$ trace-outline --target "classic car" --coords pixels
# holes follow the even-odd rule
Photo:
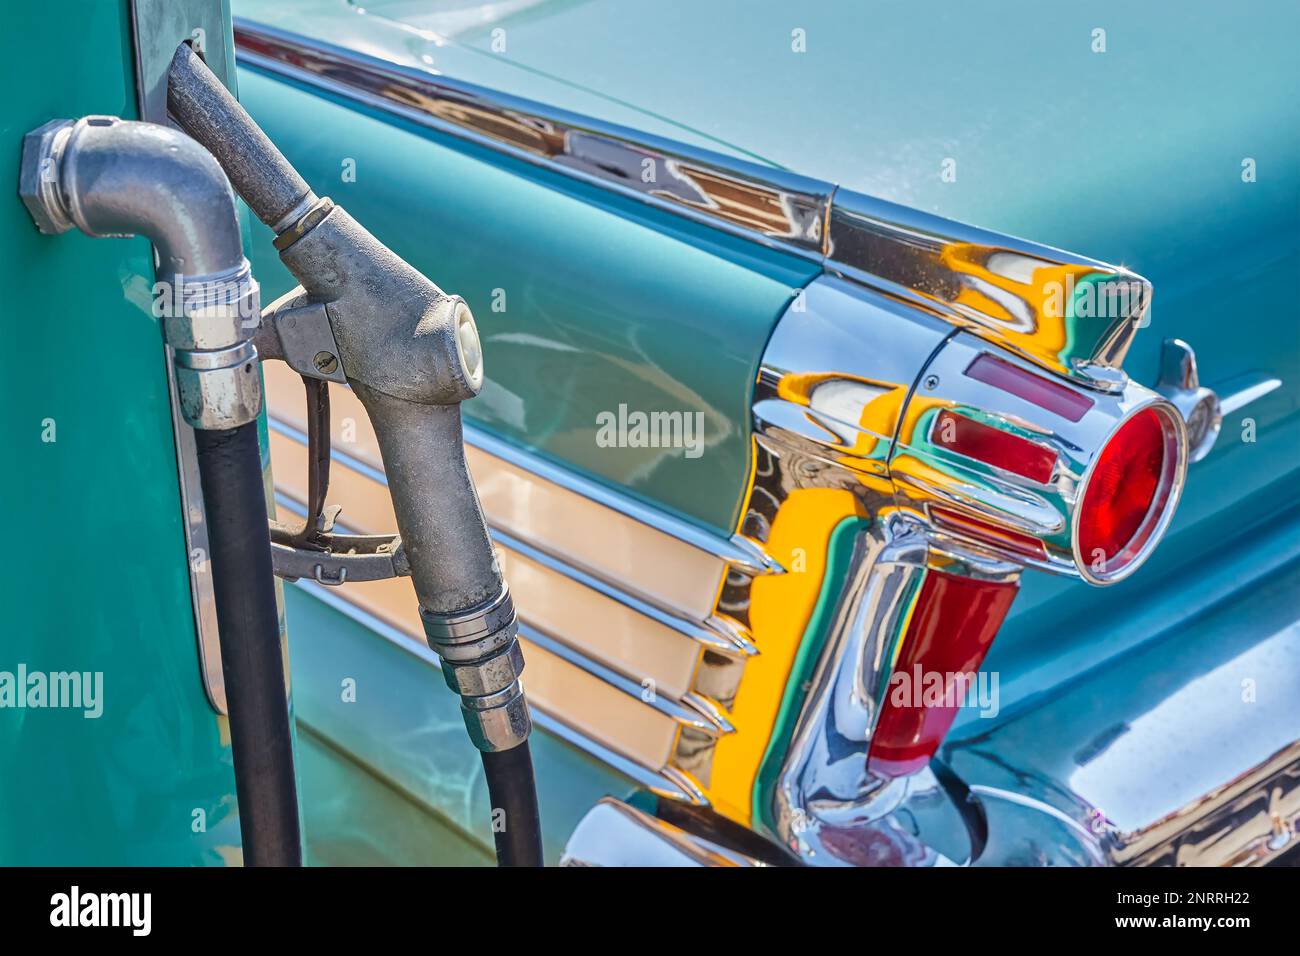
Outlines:
[[[3,765],[23,768],[26,786],[0,788],[0,863],[249,863],[252,760],[239,764],[238,698],[278,696],[233,663],[206,556],[221,509],[195,462],[212,446],[177,382],[201,368],[156,309],[168,238],[95,220],[89,159],[120,117],[185,130],[213,153],[244,199],[241,239],[264,309],[252,318],[263,392],[246,408],[261,440],[291,720],[278,785],[302,816],[275,834],[314,864],[490,864],[504,828],[479,755],[530,741],[545,862],[597,866],[1007,866],[1256,865],[1288,860],[1300,814],[1300,335],[1291,294],[1300,270],[1300,78],[1290,48],[1300,22],[1294,3],[1262,3],[1248,16],[1218,4],[855,3],[358,0],[79,3],[82,27],[63,42],[68,65],[34,85],[21,80],[62,31],[42,10],[8,11],[7,176],[24,194],[7,209],[3,274],[17,301],[43,302],[39,322],[5,316],[14,355],[6,420],[17,421],[8,487],[26,557],[5,573],[9,619],[1,667]],[[418,564],[473,565],[459,537],[423,541],[420,514],[442,515],[460,444],[419,439],[383,409],[418,363],[364,333],[322,289],[362,275],[347,251],[302,252],[345,209],[381,249],[464,301],[444,316],[465,366],[463,452],[514,608],[523,679],[510,670],[511,725],[491,725],[454,654],[463,620],[431,612]],[[176,79],[180,44],[234,93],[312,197],[275,221],[253,178],[282,173]],[[26,675],[70,671],[101,691],[82,708],[34,704]],[[31,221],[63,203],[63,232],[141,232],[130,242],[38,234]],[[391,289],[367,272],[368,322]],[[53,191],[34,172],[53,161],[64,178]],[[80,551],[76,574],[50,574]]]

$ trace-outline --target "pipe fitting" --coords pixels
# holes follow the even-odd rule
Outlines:
[[[466,663],[444,660],[442,669],[444,678],[450,689],[462,696],[486,697],[507,689],[521,677],[524,667],[522,651],[517,640],[512,640],[506,649],[495,655],[477,661]]]
[[[50,121],[24,136],[20,170],[19,195],[41,234],[58,235],[71,229],[75,226],[59,188],[59,161],[73,126],[73,121],[64,119]]]
[[[526,741],[532,727],[520,679],[524,668],[523,654],[517,639],[517,616],[507,587],[503,584],[501,592],[491,601],[470,610],[453,614],[436,614],[421,606],[420,612],[429,645],[441,658],[444,678],[451,689],[461,696],[462,714],[470,737],[478,749],[490,752],[506,750]]]
[[[487,697],[463,697],[461,708],[468,735],[478,750],[485,752],[498,752],[512,749],[526,742],[531,732],[531,720],[521,683],[515,683],[501,693]]]
[[[225,349],[250,339],[260,326],[260,289],[252,277],[248,261],[242,260],[238,265],[217,275],[201,276],[178,275],[156,284],[155,314],[162,319],[165,339],[173,348],[184,351]]]
[[[257,368],[257,353],[251,342],[245,341],[225,349],[210,351],[178,351],[175,356],[175,367],[180,406],[183,417],[191,427],[203,430],[230,429],[256,420],[261,409],[261,381]]]
[[[163,282],[154,309],[162,318],[166,342],[175,350],[174,359],[181,412],[186,422],[196,429],[229,429],[256,419],[261,410],[261,383],[257,368],[258,354],[251,338],[260,321],[260,298],[258,285],[252,278],[247,260],[219,275],[195,278],[177,275],[169,287]]]
[[[105,116],[88,116],[76,121],[52,120],[24,136],[19,194],[41,233],[58,234],[76,228],[93,237],[145,236],[154,243],[158,256],[155,314],[162,322],[166,342],[173,348],[181,410],[186,422],[197,429],[228,429],[255,420],[261,409],[261,393],[256,350],[249,340],[259,321],[259,292],[244,256],[233,191],[219,164],[202,146],[181,132],[168,127]]]
[[[428,644],[445,660],[457,663],[473,663],[495,655],[512,643],[517,632],[517,617],[508,586],[502,581],[500,592],[490,601],[463,611],[448,613],[436,613],[421,605],[420,613]]]
[[[207,276],[224,272],[244,260],[233,191],[220,165],[202,146],[184,134],[168,127],[105,116],[88,116],[76,121],[54,120],[25,135],[19,193],[40,230],[54,235],[75,227],[94,237],[147,236],[159,251],[159,277],[176,275]]]

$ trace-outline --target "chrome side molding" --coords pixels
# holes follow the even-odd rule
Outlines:
[[[535,713],[569,729],[566,738],[591,737],[581,745],[634,776],[647,790],[689,803],[702,802],[709,754],[718,741],[738,732],[730,711],[735,682],[758,650],[745,626],[718,612],[715,599],[724,582],[783,576],[780,568],[758,545],[742,536],[712,535],[667,513],[658,512],[466,424],[467,455],[503,571],[521,605],[520,634],[529,662],[529,697]],[[391,528],[394,520],[377,442],[348,387],[330,385],[336,426],[332,441],[331,502],[344,508],[334,530],[362,534]],[[280,508],[301,515],[308,490],[305,485],[307,443],[300,381],[285,365],[265,365],[268,427]],[[409,582],[349,579],[347,588],[333,590],[304,582],[305,588],[390,640],[421,646],[419,623],[410,616]]]
[[[1124,269],[1067,252],[926,214],[806,177],[575,114],[437,74],[416,65],[394,62],[237,17],[235,35],[240,63],[388,113],[446,135],[455,136],[786,252],[820,262],[824,269],[895,296],[1053,372],[1095,389],[1119,391],[1127,381],[1121,367],[1135,332],[1147,315],[1152,290],[1146,280]]]

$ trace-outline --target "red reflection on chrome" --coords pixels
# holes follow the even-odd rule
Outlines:
[[[988,543],[1017,554],[1046,560],[1047,556],[1046,548],[1043,542],[1032,535],[1016,532],[959,512],[931,505],[930,514],[937,524],[982,540]]]
[[[1040,376],[989,353],[980,353],[964,371],[966,376],[1025,400],[1072,422],[1078,422],[1094,405],[1093,400],[1065,385]]]
[[[1100,551],[1108,562],[1134,541],[1157,496],[1164,468],[1165,444],[1164,429],[1157,412],[1148,408],[1125,422],[1102,450],[1087,487],[1079,514],[1079,542],[1081,558],[1090,563]]]
[[[929,570],[923,583],[871,742],[867,765],[872,772],[885,777],[906,776],[925,767],[951,726],[961,700],[951,701],[955,693],[952,675],[966,674],[974,687],[977,672],[1017,593],[1017,584],[990,582]],[[941,675],[946,692],[943,705],[916,705],[924,696],[925,681],[935,684],[931,675]]]
[[[1047,446],[993,426],[944,409],[936,418],[931,440],[935,445],[1045,484],[1051,479],[1057,459],[1056,453]]]

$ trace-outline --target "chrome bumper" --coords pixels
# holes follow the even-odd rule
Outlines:
[[[1180,813],[1158,822],[1115,854],[1117,862],[1155,866],[1248,866],[1265,864],[1298,844],[1294,839],[1300,820],[1300,742],[1295,743],[1270,760]]]
[[[1078,680],[1006,712],[995,728],[976,720],[941,750],[941,759],[968,788],[987,823],[987,840],[977,853],[973,865],[1194,866],[1264,866],[1300,843],[1300,692],[1300,628],[1294,594],[1300,593],[1300,563],[1294,560],[1293,528],[1280,524],[1266,540],[1279,564],[1261,569],[1254,554],[1224,555],[1224,591],[1207,601],[1211,608],[1171,631],[1099,665]],[[610,865],[645,865],[644,840],[610,829],[606,847],[581,851]],[[686,852],[695,865],[711,865],[706,853]],[[638,813],[652,830],[659,833],[663,823]],[[936,836],[927,825],[919,837],[932,846]],[[1202,590],[1217,589],[1215,582],[1199,581]],[[693,839],[678,829],[674,841]]]
[[[703,839],[618,800],[608,797],[599,801],[581,820],[568,841],[561,862],[561,866],[602,866],[690,867],[703,866],[730,867],[760,866],[765,865],[742,854]]]

